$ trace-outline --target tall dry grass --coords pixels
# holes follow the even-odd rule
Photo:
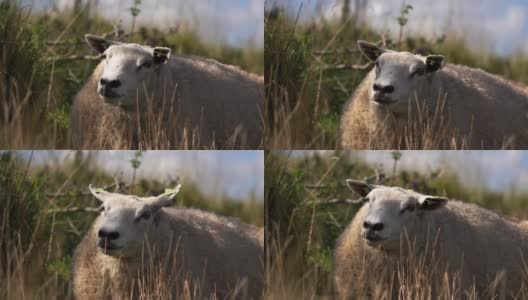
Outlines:
[[[355,102],[349,105],[350,112],[342,117],[351,119],[341,120],[341,146],[347,149],[363,150],[384,149],[410,149],[433,150],[443,149],[448,150],[457,150],[472,149],[472,133],[465,135],[460,133],[458,128],[453,128],[449,121],[448,109],[446,105],[446,96],[436,98],[435,104],[430,107],[427,102],[416,98],[408,103],[407,115],[400,118],[387,114],[378,115],[369,102],[368,98],[355,98]],[[507,147],[504,143],[502,147]]]
[[[293,235],[286,238],[269,232],[266,242],[266,279],[267,287],[264,295],[264,299],[378,299],[383,300],[396,299],[400,300],[417,299],[431,300],[436,299],[448,300],[513,299],[526,299],[528,295],[528,266],[525,262],[519,265],[526,275],[523,287],[519,291],[508,290],[507,285],[507,278],[504,273],[490,274],[489,285],[479,288],[475,285],[461,287],[460,269],[452,265],[447,271],[445,262],[441,262],[433,245],[422,252],[414,250],[414,245],[408,241],[402,243],[401,247],[409,249],[406,253],[421,253],[413,255],[390,256],[378,250],[379,257],[355,257],[355,261],[348,261],[344,262],[334,261],[334,264],[345,264],[352,265],[348,273],[339,275],[347,277],[348,282],[341,282],[340,290],[336,288],[333,271],[329,273],[321,272],[319,268],[304,265],[299,261],[308,254],[301,246],[291,244],[296,239]],[[278,230],[274,225],[270,230]]]
[[[407,234],[402,234],[399,254],[388,254],[363,244],[362,254],[347,261],[335,261],[336,264],[343,264],[349,267],[341,270],[348,272],[336,274],[335,289],[336,296],[340,299],[467,299],[471,300],[482,299],[525,299],[528,294],[528,275],[525,263],[520,263],[519,268],[525,279],[519,290],[512,290],[508,288],[508,279],[504,270],[493,274],[486,274],[488,279],[487,283],[479,282],[465,282],[468,278],[463,278],[463,268],[454,263],[455,259],[446,261],[439,251],[438,241],[431,237],[424,247],[417,248],[415,241],[411,241]]]
[[[166,149],[180,149],[184,150],[197,149],[243,149],[262,148],[262,136],[258,136],[258,132],[251,132],[252,136],[248,138],[248,132],[240,125],[233,129],[215,129],[205,122],[203,114],[199,120],[189,121],[189,119],[197,116],[184,116],[179,108],[181,104],[175,87],[172,91],[165,91],[159,100],[145,90],[146,95],[145,104],[141,104],[143,100],[138,97],[136,106],[132,111],[102,103],[92,106],[81,106],[74,114],[76,120],[72,119],[72,145],[77,149],[138,149],[142,150],[151,149],[161,150]],[[224,117],[234,117],[228,115]]]
[[[140,263],[118,260],[115,267],[119,266],[122,277],[116,278],[109,273],[104,273],[95,287],[88,284],[94,284],[84,276],[81,281],[75,281],[74,290],[81,291],[81,296],[90,299],[180,299],[190,300],[199,299],[223,300],[240,299],[256,299],[250,296],[256,294],[248,290],[247,280],[239,278],[228,291],[216,291],[213,283],[207,282],[202,279],[191,278],[182,267],[185,263],[179,259],[184,256],[177,252],[179,241],[171,239],[172,243],[165,253],[145,242],[142,249],[141,259]],[[207,271],[204,267],[203,273],[204,279]],[[217,294],[226,294],[227,296],[221,296]]]
[[[246,280],[238,280],[227,298],[220,298],[214,291],[211,295],[204,287],[203,282],[193,280],[182,272],[180,262],[167,256],[149,256],[154,258],[142,261],[137,273],[122,274],[127,280],[118,284],[113,280],[107,277],[103,277],[100,294],[93,294],[91,299],[99,299],[99,295],[106,299],[182,299],[186,300],[203,299],[219,300],[238,299],[250,299]],[[0,258],[2,262],[0,266],[0,277],[2,281],[0,285],[2,299],[74,299],[72,281],[63,283],[58,274],[48,277],[44,280],[37,280],[39,265],[43,265],[46,259],[42,253],[37,253],[33,248],[24,248],[18,241],[4,241],[2,245],[3,254]],[[1,224],[0,231],[2,233],[8,230],[7,224]],[[208,286],[212,283],[204,283]],[[15,234],[20,235],[20,231]]]

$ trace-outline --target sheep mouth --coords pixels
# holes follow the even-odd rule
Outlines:
[[[108,89],[101,89],[99,92],[100,97],[104,99],[106,102],[113,101],[116,99],[120,98],[123,96],[119,94]]]
[[[110,94],[107,93],[107,94],[101,96],[104,100],[106,102],[112,103],[116,102],[116,100],[121,98],[123,96],[114,93]]]
[[[364,239],[368,245],[378,245],[383,242],[387,240],[387,238],[383,238],[377,235],[368,235],[368,234],[363,236]]]
[[[104,252],[111,251],[115,251],[121,249],[122,247],[117,246],[109,242],[103,240],[99,240],[101,241],[98,241],[97,246],[100,250]]]
[[[384,105],[389,105],[394,103],[398,101],[397,100],[393,100],[388,98],[380,97],[376,97],[372,100],[376,103]]]

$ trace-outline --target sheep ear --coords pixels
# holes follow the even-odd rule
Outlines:
[[[385,49],[381,48],[375,44],[360,40],[357,43],[359,49],[362,54],[367,58],[372,61],[374,61],[382,54],[387,51]]]
[[[105,191],[101,188],[96,188],[91,184],[89,184],[89,189],[92,195],[99,200],[103,202],[104,202],[109,198],[107,197],[110,193]]]
[[[118,45],[123,43],[115,41],[109,40],[108,40],[102,37],[89,34],[85,34],[85,39],[90,47],[97,51],[97,52],[101,54],[112,45]]]
[[[426,57],[426,63],[425,61],[426,67],[426,72],[433,73],[431,72],[436,72],[442,69],[445,64],[445,57],[441,55],[430,55]]]
[[[353,192],[361,197],[366,197],[374,187],[374,186],[367,183],[367,182],[363,181],[348,179],[347,178],[346,183],[347,187]]]
[[[171,53],[171,49],[164,47],[155,47],[153,50],[153,59],[155,64],[164,64],[168,62],[170,58]]]
[[[169,206],[173,200],[180,190],[182,184],[178,184],[174,189],[170,189],[166,188],[164,193],[158,196],[154,197],[150,197],[144,198],[145,201],[149,203],[149,204],[152,208],[153,211],[157,211],[158,209],[162,207]]]
[[[449,198],[432,196],[431,196],[424,195],[420,196],[418,200],[420,209],[427,210],[433,210],[437,209],[446,205],[448,201],[448,199]]]

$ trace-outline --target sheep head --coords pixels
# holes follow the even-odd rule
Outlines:
[[[367,213],[363,221],[363,225],[361,235],[367,245],[380,248],[387,251],[397,252],[400,248],[400,241],[406,233],[408,238],[413,238],[413,233],[422,226],[427,226],[421,222],[424,214],[433,213],[437,210],[446,205],[448,198],[424,195],[414,191],[404,189],[397,187],[391,187],[376,185],[371,185],[365,182],[350,179],[345,182],[349,188],[357,194],[364,198],[368,209]]]
[[[167,189],[163,194],[153,197],[141,197],[108,192],[94,187],[90,184],[89,188],[93,196],[103,203],[100,208],[100,221],[96,222],[97,244],[97,248],[103,253],[107,255],[119,257],[136,257],[141,250],[144,241],[150,231],[154,229],[157,225],[158,214],[161,208],[170,205],[172,200],[180,190],[181,185],[178,184],[174,189]]]
[[[410,105],[416,104],[409,101],[425,101],[420,96],[425,87],[430,83],[430,79],[434,74],[442,69],[445,63],[444,55],[431,55],[424,57],[412,54],[408,52],[397,52],[381,48],[374,44],[363,41],[358,41],[358,46],[360,51],[364,56],[375,64],[375,80],[370,90],[369,99],[371,104],[375,107],[393,112],[403,117],[406,117]],[[437,99],[433,99],[430,101],[437,101]]]
[[[98,81],[98,93],[101,99],[110,104],[119,105],[125,108],[133,107],[137,102],[137,98],[138,92],[144,92],[144,85],[147,85],[153,74],[157,73],[159,68],[169,61],[171,52],[170,48],[160,47],[153,48],[146,46],[135,44],[130,44],[109,40],[102,37],[86,34],[85,38],[90,47],[100,53],[104,63],[102,73]]]

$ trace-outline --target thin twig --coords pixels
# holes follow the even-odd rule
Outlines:
[[[99,208],[87,207],[77,207],[73,206],[75,207],[60,208],[56,209],[49,209],[45,211],[46,214],[65,213],[80,212],[78,211],[89,212],[95,212],[95,213],[99,212]]]
[[[103,190],[107,190],[113,188],[114,188],[114,194],[122,189],[120,188],[127,189],[128,185],[125,185],[121,186],[119,181],[117,177],[113,177],[115,183],[101,187]],[[70,196],[73,194],[71,192],[67,193],[63,192],[57,192],[55,193],[47,193],[46,196],[51,198],[58,197],[65,197]],[[77,191],[74,195],[88,196],[92,195],[90,191],[86,191]]]
[[[365,64],[361,65],[355,64],[351,65],[347,64],[329,65],[323,65],[321,68],[324,70],[343,70],[350,69],[359,70],[363,70],[367,69],[373,65],[373,63],[372,62],[368,62]]]
[[[330,198],[332,199],[320,200],[315,200],[308,202],[304,203],[304,205],[313,205],[314,203],[320,205],[325,205],[344,204],[357,204],[362,202],[364,198],[353,199],[345,198],[347,199]]]
[[[87,55],[77,55],[63,56],[59,56],[49,57],[44,61],[56,61],[75,60],[83,60],[96,61],[101,60],[102,56],[101,54],[97,55],[93,55],[95,56]]]
[[[312,52],[313,55],[317,55],[321,56],[324,55],[328,55],[344,53],[357,53],[361,52],[357,49],[349,48],[344,48],[341,50],[316,50]]]
[[[352,69],[356,69],[363,70],[369,68],[373,65],[373,62],[370,61],[362,65],[356,64],[352,65],[351,67]]]
[[[368,182],[372,182],[376,184],[378,184],[382,183],[391,177],[386,177],[386,176],[383,171],[377,170],[379,169],[374,169],[375,175],[364,177],[362,179],[363,181]],[[320,184],[306,184],[304,187],[308,189],[324,189],[334,187],[332,186]],[[343,187],[346,185],[342,184],[340,185]]]
[[[102,34],[101,37],[104,38],[124,38],[134,34],[134,32],[125,33],[124,30],[119,27],[119,24],[113,24],[113,30]],[[72,40],[68,41],[50,40],[45,43],[49,46],[66,45],[75,45],[84,43],[84,40]]]

